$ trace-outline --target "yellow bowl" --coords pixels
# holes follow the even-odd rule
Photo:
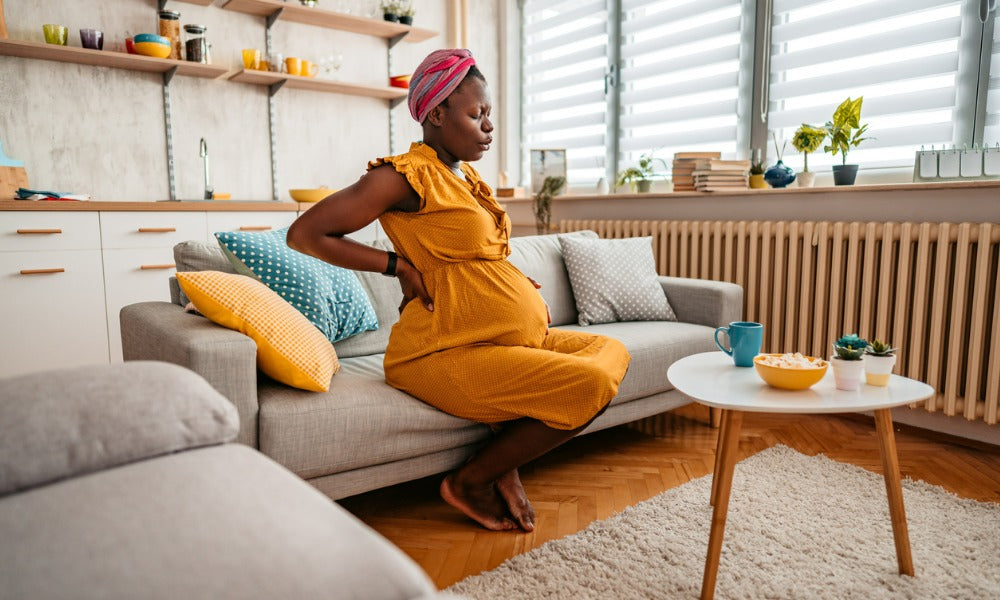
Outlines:
[[[170,54],[171,48],[170,46],[154,42],[136,42],[134,45],[136,52],[141,55],[162,58],[167,58]]]
[[[767,356],[778,357],[782,354],[763,354],[754,358],[754,366],[759,376],[769,385],[776,388],[791,390],[802,390],[810,388],[823,378],[827,370],[829,363],[825,360],[808,357],[813,362],[821,366],[810,368],[786,368],[767,365],[760,362]]]
[[[324,188],[308,189],[290,189],[289,192],[292,198],[299,202],[317,202],[334,193],[337,190],[323,187]]]

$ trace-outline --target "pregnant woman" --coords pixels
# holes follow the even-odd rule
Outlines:
[[[548,312],[535,283],[508,262],[510,221],[470,162],[481,159],[492,142],[491,104],[486,82],[467,49],[436,50],[421,63],[411,78],[408,99],[409,112],[423,127],[423,142],[413,143],[407,153],[374,160],[360,181],[330,196],[301,216],[290,228],[287,239],[292,248],[348,269],[379,272],[398,278],[403,292],[400,320],[392,329],[383,364],[387,383],[447,413],[491,425],[495,434],[468,462],[444,478],[439,489],[444,500],[490,530],[534,529],[534,514],[516,469],[576,435],[604,410],[616,393],[631,358],[620,342],[600,335],[548,329]],[[397,251],[387,253],[343,237],[378,220]]]

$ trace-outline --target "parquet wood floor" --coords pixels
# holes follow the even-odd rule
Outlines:
[[[521,469],[522,481],[537,513],[536,529],[533,533],[487,532],[444,503],[438,496],[439,477],[426,478],[341,500],[342,505],[410,555],[440,588],[496,566],[508,558],[582,529],[595,520],[603,519],[663,491],[712,472],[717,431],[709,425],[707,409],[692,405],[654,417],[575,439]],[[809,455],[819,454],[881,473],[878,442],[872,419],[858,415],[790,415],[746,413],[739,443],[739,460],[779,443]],[[967,445],[949,437],[897,426],[896,438],[902,475],[943,487],[961,496],[982,501],[1000,502],[1000,448],[979,444]]]

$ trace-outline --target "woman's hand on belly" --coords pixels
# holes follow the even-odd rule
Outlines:
[[[547,324],[551,325],[551,316],[548,305],[544,302],[543,298],[543,303],[545,304]],[[536,290],[540,290],[541,284],[536,281],[532,278],[526,276],[527,278],[535,288]]]

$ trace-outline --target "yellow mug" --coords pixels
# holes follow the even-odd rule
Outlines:
[[[319,69],[318,65],[307,60],[301,60],[301,68],[300,72],[302,76],[311,77],[315,77],[318,73]]]
[[[68,30],[66,26],[54,24],[43,24],[43,31],[46,43],[66,46],[68,39]]]
[[[246,69],[255,70],[259,70],[261,61],[261,51],[257,49],[243,49],[242,52],[243,64]]]
[[[294,57],[289,57],[285,59],[286,71],[289,75],[302,75],[302,62],[300,58]]]

